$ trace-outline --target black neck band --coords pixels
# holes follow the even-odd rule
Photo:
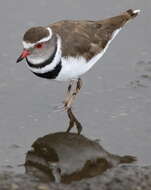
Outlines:
[[[34,74],[40,77],[50,79],[55,79],[58,75],[62,67],[61,61],[61,57],[60,60],[57,64],[53,70],[49,71],[48,71],[45,73],[39,73],[31,71],[34,73]],[[58,47],[57,49],[57,42],[56,45],[53,53],[47,60],[43,62],[38,64],[34,64],[32,63],[26,58],[27,63],[29,66],[29,67],[37,69],[41,69],[52,63],[56,55]],[[52,39],[56,40],[57,41],[57,38],[54,34]]]
[[[60,61],[53,70],[49,71],[45,73],[37,73],[33,72],[36,76],[48,79],[55,79],[58,75],[62,67],[61,60]]]

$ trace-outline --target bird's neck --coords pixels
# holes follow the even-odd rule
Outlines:
[[[34,73],[41,74],[42,74],[53,71],[57,66],[58,65],[60,64],[61,60],[61,40],[59,36],[57,34],[56,39],[57,37],[56,44],[56,45],[52,54],[46,58],[42,57],[33,58],[33,59],[29,57],[29,58],[26,59],[28,68]]]

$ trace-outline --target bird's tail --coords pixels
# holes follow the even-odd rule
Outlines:
[[[111,32],[113,32],[117,29],[122,27],[130,20],[137,16],[140,12],[140,10],[134,10],[130,9],[126,11],[117,16],[112,17],[99,21],[98,22],[98,23],[103,24],[104,24],[104,28],[108,28],[108,27],[112,26],[112,28]]]
[[[140,10],[134,10],[130,9],[123,13],[125,16],[127,16],[128,20],[136,17],[140,12]]]

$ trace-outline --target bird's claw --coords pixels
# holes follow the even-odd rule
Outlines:
[[[54,107],[54,112],[66,111],[72,107],[70,106],[69,106],[66,104],[62,104]]]

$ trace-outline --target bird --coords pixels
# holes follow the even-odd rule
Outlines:
[[[23,50],[21,54],[16,61],[17,63],[26,58],[26,64],[29,70],[34,74],[39,77],[47,79],[51,79],[59,81],[69,81],[69,85],[67,89],[66,96],[63,102],[64,109],[68,110],[72,105],[83,84],[81,76],[91,69],[94,64],[103,56],[109,46],[111,42],[127,22],[136,17],[140,12],[140,10],[135,10],[129,9],[129,10],[122,12],[116,16],[115,16],[100,20],[63,20],[50,24],[46,26],[38,26],[30,28],[24,33],[22,41],[23,46]]]

